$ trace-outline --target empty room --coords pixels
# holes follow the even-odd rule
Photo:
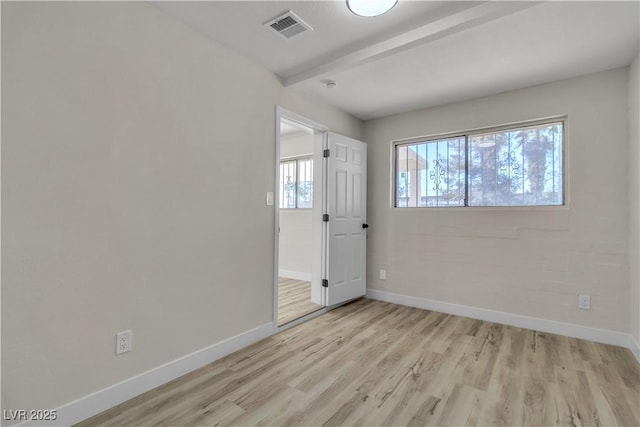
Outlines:
[[[500,426],[640,426],[640,1],[579,1],[266,0],[260,1],[1,1],[1,426]]]

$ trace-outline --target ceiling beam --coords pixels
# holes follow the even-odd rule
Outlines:
[[[477,2],[466,9],[450,14],[386,40],[346,54],[333,59],[324,58],[319,64],[285,77],[283,81],[285,86],[290,86],[313,79],[321,77],[331,77],[331,74],[353,68],[397,53],[417,46],[425,44],[479,25],[517,12],[542,3],[538,1],[534,2],[524,1],[505,2],[499,1]]]

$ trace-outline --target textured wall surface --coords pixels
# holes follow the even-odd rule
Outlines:
[[[627,68],[623,68],[483,98],[366,122],[365,139],[369,145],[369,193],[368,288],[399,294],[624,332],[629,330],[628,227],[628,163]],[[567,114],[566,178],[568,186],[566,207],[401,209],[391,208],[391,170],[392,140],[467,130],[548,117]],[[588,311],[577,309],[578,293],[591,294],[592,309]],[[387,281],[378,280],[378,269],[387,269]]]

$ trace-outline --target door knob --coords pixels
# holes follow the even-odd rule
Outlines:
[[[362,224],[362,228],[365,229],[366,229],[370,226],[367,224]]]

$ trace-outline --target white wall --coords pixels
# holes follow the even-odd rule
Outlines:
[[[629,332],[628,240],[628,183],[627,72],[625,68],[439,107],[365,122],[365,136],[369,149],[369,186],[368,287],[375,290],[598,328]],[[568,114],[568,207],[528,209],[475,208],[415,209],[395,209],[391,207],[391,140],[464,130]],[[592,309],[588,311],[577,309],[578,293],[591,294]],[[378,280],[378,269],[387,269],[387,281]]]
[[[312,134],[308,134],[304,132],[297,133],[281,136],[280,147],[280,159],[285,159],[293,157],[305,156],[313,154],[313,147],[314,137]]]
[[[312,209],[280,209],[279,268],[282,276],[306,280],[311,280],[312,266]],[[280,147],[280,155],[281,159],[299,156],[312,155],[314,138],[312,134],[302,133],[281,136]]]
[[[276,104],[356,138],[362,138],[362,122],[335,109],[285,90],[271,73],[229,51],[148,4],[135,2],[88,2],[14,3],[2,2],[2,409],[53,408],[273,320],[274,208],[265,204],[265,191],[275,191],[275,126]],[[133,329],[133,351],[117,358],[114,354],[116,331]]]
[[[281,276],[311,281],[312,267],[312,243],[313,239],[312,230],[312,209],[281,209],[280,214],[279,268]]]
[[[640,169],[640,110],[639,106],[640,96],[640,72],[639,57],[635,58],[629,69],[629,90],[628,94],[630,154],[629,156],[630,174],[629,204],[630,208],[629,258],[630,276],[630,331],[634,341],[636,357],[640,360],[640,350],[639,346],[640,340]]]

